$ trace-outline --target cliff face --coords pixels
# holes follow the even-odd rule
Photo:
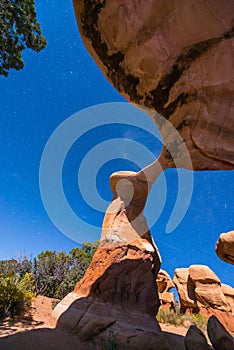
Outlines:
[[[101,69],[104,74],[120,93],[130,101],[158,112],[169,121],[179,132],[185,142],[191,156],[194,170],[213,169],[234,169],[234,147],[233,143],[234,123],[234,101],[233,97],[234,81],[233,49],[234,45],[233,33],[234,13],[234,4],[232,0],[221,1],[217,0],[183,0],[179,2],[172,0],[159,0],[147,1],[125,0],[106,1],[74,0],[74,6],[81,35],[88,50]],[[168,167],[175,166],[165,149],[163,157],[167,158]],[[156,117],[155,122],[162,132],[163,126]],[[164,132],[164,144],[168,147],[167,136]]]

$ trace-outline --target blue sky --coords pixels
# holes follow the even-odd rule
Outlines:
[[[11,71],[8,78],[0,77],[1,103],[0,107],[1,127],[0,131],[1,161],[0,184],[0,228],[1,236],[0,259],[15,257],[20,254],[34,255],[46,249],[69,250],[79,244],[59,231],[52,223],[42,203],[39,185],[39,171],[42,154],[46,144],[51,135],[60,124],[72,115],[86,108],[105,103],[125,101],[106,80],[84,47],[80,38],[74,16],[71,0],[36,0],[38,17],[48,44],[45,50],[38,54],[31,51],[24,51],[25,69],[19,72]],[[191,202],[187,212],[179,226],[170,234],[165,233],[165,229],[176,200],[178,179],[176,169],[166,170],[164,179],[167,189],[164,206],[161,214],[151,230],[162,257],[163,262],[162,267],[172,275],[176,267],[187,267],[192,264],[205,264],[211,267],[223,282],[234,286],[233,267],[219,260],[214,251],[216,241],[220,233],[233,230],[234,224],[234,192],[233,187],[234,171],[194,172],[194,187]],[[68,201],[77,215],[83,218],[86,222],[101,225],[103,213],[86,205],[82,199],[77,184],[77,169],[84,156],[96,145],[105,140],[117,138],[127,138],[143,145],[152,151],[156,158],[159,154],[161,146],[159,142],[144,130],[124,125],[114,125],[114,120],[110,119],[111,125],[104,128],[96,128],[84,135],[71,148],[64,163],[63,176],[63,186]],[[138,170],[139,168],[130,158],[130,149],[125,142],[123,146],[123,156],[110,160],[103,164],[97,172],[96,182],[99,194],[107,202],[111,200],[111,194],[108,184],[109,175],[115,170]],[[162,202],[160,179],[149,199],[146,212],[148,217],[154,216]],[[99,239],[100,230],[98,226],[92,235],[87,232],[87,240]],[[148,117],[145,122],[153,130],[154,126]],[[90,172],[87,176],[87,188],[89,185]]]

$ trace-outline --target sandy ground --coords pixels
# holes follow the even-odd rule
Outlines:
[[[56,323],[54,318],[51,315],[53,303],[56,300],[42,296],[38,296],[34,301],[31,316],[28,316],[23,319],[12,321],[8,319],[4,320],[0,326],[0,350],[89,350],[86,345],[78,340],[77,337],[73,336],[55,328]]]
[[[57,300],[41,296],[39,296],[33,300],[32,309],[31,315],[28,315],[21,319],[10,320],[9,318],[5,319],[0,325],[0,338],[20,332],[26,331],[34,329],[45,328],[54,328],[56,324],[55,319],[51,315],[53,303]]]
[[[11,321],[12,320],[6,319],[0,326],[0,350],[84,350],[88,350],[91,348],[86,344],[79,341],[76,336],[73,336],[55,328],[55,319],[53,319],[51,315],[53,301],[54,300],[46,297],[38,296],[34,302],[31,317],[25,317],[24,319]],[[161,324],[162,331],[173,333],[180,335],[185,335],[188,329],[181,326],[176,327],[171,325]]]

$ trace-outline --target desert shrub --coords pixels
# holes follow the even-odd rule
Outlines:
[[[9,260],[0,260],[0,277],[5,277],[7,275],[11,275],[11,274],[16,272],[18,268],[18,263],[16,259],[11,259]]]
[[[198,313],[198,314],[187,315],[176,313],[175,311],[171,310],[165,310],[160,308],[156,317],[159,323],[167,323],[172,324],[176,326],[183,325],[181,326],[189,327],[193,325],[197,326],[199,329],[204,330],[207,328],[207,318]]]
[[[0,278],[0,318],[3,318],[7,316],[13,317],[17,315],[21,316],[25,312],[29,310],[31,306],[32,299],[35,295],[34,290],[34,285],[31,273],[27,273],[22,277],[18,274],[13,273],[4,277],[2,275]]]
[[[189,316],[189,320],[191,323],[191,324],[196,326],[200,329],[202,330],[206,330],[207,329],[207,325],[208,319],[204,316],[198,313],[199,314],[193,314]]]
[[[95,241],[94,243],[88,242],[84,242],[81,248],[74,248],[67,254],[64,252],[59,252],[47,250],[39,254],[33,260],[23,256],[18,259],[4,260],[0,260],[0,275],[1,285],[8,284],[13,288],[13,285],[18,283],[27,276],[31,276],[32,280],[34,281],[36,294],[61,299],[74,289],[75,285],[83,276],[91,261],[92,257],[99,245],[99,241]]]
[[[158,322],[163,323],[167,323],[172,324],[177,326],[183,324],[183,316],[179,314],[172,310],[165,310],[161,308],[160,308],[156,317],[158,321]]]

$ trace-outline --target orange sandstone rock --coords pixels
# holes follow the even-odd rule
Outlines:
[[[151,237],[143,212],[148,192],[148,184],[144,175],[137,173],[120,172],[112,175],[110,181],[114,196],[113,200],[108,209],[103,224],[103,230],[100,245],[94,255],[91,263],[82,279],[77,284],[73,292],[66,296],[56,307],[53,313],[57,320],[57,327],[64,329],[71,333],[76,334],[83,340],[89,341],[93,338],[100,347],[103,339],[107,339],[112,333],[116,338],[116,342],[121,349],[127,344],[129,349],[155,349],[170,350],[171,348],[166,338],[162,332],[156,320],[156,314],[160,304],[157,289],[156,278],[161,264],[161,260],[157,249]]]
[[[170,291],[171,289],[175,287],[175,286],[168,273],[164,270],[160,270],[157,276],[156,282],[157,284],[159,296],[159,298],[161,302],[162,307],[167,308],[169,308],[175,304],[175,300],[174,293]]]
[[[223,293],[226,298],[226,299],[231,307],[233,316],[234,316],[234,288],[226,284],[221,284],[221,288]]]
[[[182,314],[183,313],[188,312],[188,313],[197,311],[197,303],[194,290],[194,285],[190,277],[189,276],[189,269],[187,268],[177,268],[174,273],[174,276],[173,281],[177,289],[180,300],[180,305]]]
[[[233,64],[234,52],[233,37],[234,5],[233,0],[189,0],[174,1],[168,0],[138,1],[134,0],[108,0],[104,1],[94,0],[73,0],[76,15],[80,33],[86,47],[106,77],[127,100],[159,113],[171,123],[179,132],[189,151],[194,170],[215,169],[234,169],[234,148],[233,143],[234,121],[234,68]],[[181,167],[188,167],[183,157],[180,146],[165,128],[165,124],[155,116],[154,120],[162,134],[165,147],[162,156],[167,162],[167,167],[175,167],[174,158],[181,159]],[[171,149],[175,154],[171,158]]]
[[[216,253],[220,259],[231,264],[234,264],[234,231],[229,231],[231,232],[223,233],[221,234],[216,244]]]
[[[233,303],[233,287],[222,285],[219,279],[213,271],[208,266],[202,265],[192,265],[188,268],[175,269],[175,275],[173,280],[178,291],[181,307],[181,313],[199,313],[206,317],[207,319],[213,315],[217,317],[219,320],[229,331],[234,332]]]
[[[231,311],[230,306],[222,291],[221,284],[220,280],[215,274],[208,266],[202,265],[193,265],[189,267],[189,275],[194,285],[194,290],[197,302],[198,301],[204,306],[226,311],[228,312]]]

